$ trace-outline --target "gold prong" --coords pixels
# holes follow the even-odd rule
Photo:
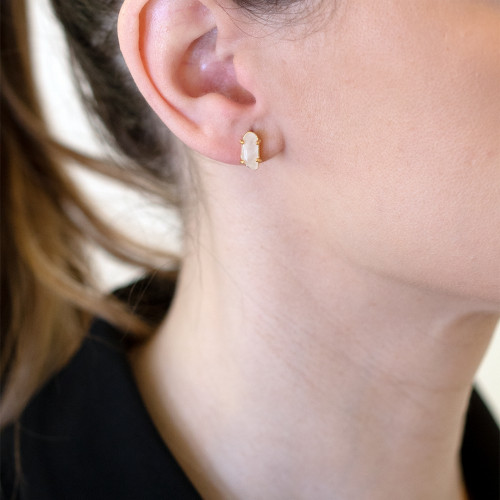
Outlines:
[[[258,139],[256,142],[257,145],[260,145],[262,141],[260,140],[262,139]]]
[[[260,158],[257,158],[255,161],[258,163],[262,163],[264,161]]]
[[[244,141],[242,138],[240,141],[240,145],[241,143],[242,145],[246,143]]]
[[[246,164],[244,160],[240,160],[240,163],[244,165]]]

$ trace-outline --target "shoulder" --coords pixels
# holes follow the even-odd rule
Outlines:
[[[69,498],[117,498],[124,499],[147,498],[163,498],[167,492],[170,498],[199,498],[156,430],[144,406],[129,365],[125,349],[127,335],[104,321],[98,319],[93,324],[81,347],[66,367],[50,380],[32,400],[23,413],[17,425],[10,426],[2,432],[2,477],[3,493],[17,490],[21,499],[53,500]],[[20,483],[16,485],[16,462],[18,453],[21,472]]]

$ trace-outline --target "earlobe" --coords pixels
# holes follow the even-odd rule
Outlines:
[[[227,47],[222,51],[217,45],[221,29],[216,20],[224,13],[212,11],[220,8],[215,3],[211,10],[200,0],[125,0],[120,13],[118,31],[122,53],[138,87],[150,105],[169,129],[190,148],[212,159],[226,163],[238,164],[240,160],[240,138],[247,130],[252,129],[261,117],[257,116],[256,100],[252,92],[239,84],[233,62],[234,53],[227,49],[230,45],[228,36],[223,39]]]

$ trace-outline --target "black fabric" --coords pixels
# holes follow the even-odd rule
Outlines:
[[[92,327],[89,337],[69,365],[59,374],[34,398],[21,418],[20,443],[23,476],[16,498],[24,500],[102,500],[196,499],[200,498],[158,434],[143,404],[119,341],[121,334],[108,324],[98,321]],[[14,427],[6,430],[2,438],[2,480],[6,500],[10,498],[7,494],[13,489],[14,473]]]
[[[1,499],[34,500],[112,500],[201,499],[160,437],[142,401],[124,351],[129,342],[129,336],[103,321],[96,321],[80,349],[67,366],[48,383],[30,403],[21,417],[19,434],[22,465],[22,480],[16,485],[15,456],[16,427],[11,425],[2,432],[1,447]],[[175,285],[171,282],[147,278],[119,291],[115,295],[133,306],[140,315],[155,322],[165,313],[173,296]]]
[[[467,414],[461,453],[462,465],[464,478],[469,494],[470,500],[480,500],[485,499],[500,500],[500,429],[477,392],[475,390],[472,394]]]
[[[189,481],[160,437],[143,404],[125,354],[126,335],[105,322],[96,320],[81,348],[68,365],[47,384],[31,402],[21,417],[19,435],[22,466],[22,478],[20,484],[16,484],[15,461],[15,426],[8,427],[2,432],[1,451],[1,499],[34,500],[145,500],[168,499],[188,500],[201,498]],[[475,391],[472,396],[464,434],[462,456],[464,475],[472,500],[499,500],[500,442],[499,429],[478,395]],[[147,280],[121,291],[119,295],[140,308],[145,316],[164,313],[173,294],[173,285],[158,285]]]

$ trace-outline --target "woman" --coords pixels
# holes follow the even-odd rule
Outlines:
[[[65,366],[40,390],[6,434],[6,490],[25,498],[60,498],[417,499],[497,498],[498,492],[498,431],[475,393],[469,404],[473,377],[500,313],[500,4],[492,0],[344,1],[339,2],[170,0],[80,1],[52,0],[73,52],[90,83],[94,108],[129,164],[144,166],[144,178],[155,175],[167,194],[174,184],[185,224],[185,247],[175,288],[167,279],[147,280],[117,295],[135,307],[148,307],[142,318],[153,324],[159,309],[163,317],[151,334],[132,344],[126,340],[142,325],[113,302],[98,312],[121,328],[97,320],[73,357],[75,334],[64,336],[65,353],[39,371],[47,376],[56,365]],[[83,301],[85,289],[71,303],[75,311],[96,311],[96,301]],[[10,370],[27,366],[14,358]],[[15,454],[22,476],[15,475]]]

